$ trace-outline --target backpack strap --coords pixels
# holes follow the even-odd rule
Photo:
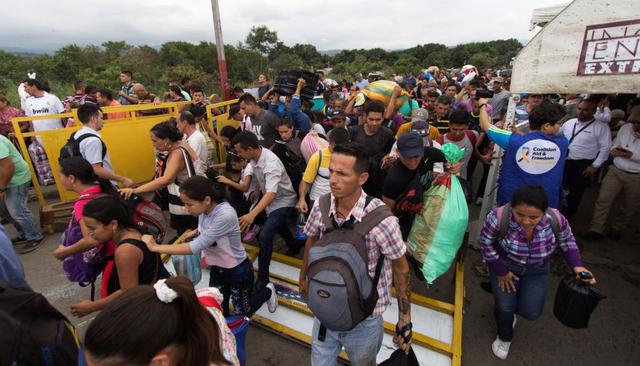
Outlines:
[[[550,218],[550,224],[557,243],[559,243],[559,240],[561,228],[561,223],[559,214],[558,210],[553,208],[549,207],[546,212],[547,216]]]
[[[499,233],[498,238],[502,238],[506,236],[509,226],[510,219],[511,215],[511,208],[510,204],[506,204],[497,208],[497,217],[499,229]]]
[[[368,213],[363,217],[361,222],[354,224],[354,230],[364,237],[366,235],[377,225],[388,217],[393,215],[391,210],[386,204],[382,204]],[[374,197],[368,196],[367,198],[371,197],[372,200]],[[365,209],[368,205],[368,201],[365,207]]]
[[[94,137],[101,141],[102,149],[102,158],[104,159],[106,155],[107,151],[106,146],[99,136],[91,133],[88,133],[84,134],[75,140],[73,136],[74,136],[76,132],[75,132],[71,135],[70,139],[73,139],[74,147],[74,155],[81,156],[80,151],[80,143],[85,139],[90,137]]]
[[[320,212],[321,212],[322,220],[325,226],[325,231],[331,230],[335,228],[334,223],[332,219],[329,214],[331,205],[331,193],[327,193],[319,198],[318,201]]]

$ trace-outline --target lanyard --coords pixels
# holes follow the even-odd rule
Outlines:
[[[596,119],[592,119],[588,124],[576,132],[576,129],[578,121],[576,121],[573,127],[573,130],[571,138],[569,140],[569,146],[575,138],[582,132],[592,124],[595,120]]]

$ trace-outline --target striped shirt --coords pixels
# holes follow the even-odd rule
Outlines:
[[[559,243],[557,243],[551,225],[551,220],[546,214],[534,229],[532,240],[527,239],[524,229],[514,219],[512,214],[507,231],[504,237],[500,237],[500,225],[497,215],[497,208],[491,211],[487,216],[479,238],[479,242],[483,257],[492,271],[499,276],[505,276],[509,271],[505,265],[506,261],[520,266],[540,268],[544,266],[549,258],[559,245],[564,257],[571,268],[582,266],[580,255],[576,242],[568,222],[559,212],[555,212],[560,219],[560,231],[558,237]]]
[[[397,217],[391,216],[382,221],[365,236],[365,240],[368,253],[368,268],[370,277],[374,278],[376,266],[380,252],[385,256],[381,273],[377,288],[379,297],[371,317],[380,316],[391,302],[390,290],[393,279],[391,261],[402,257],[405,253],[406,249],[400,229]],[[334,217],[337,224],[341,226],[352,217],[357,222],[361,222],[364,216],[378,207],[385,204],[380,200],[374,198],[366,208],[365,206],[367,194],[362,190],[360,197],[346,218],[336,217],[335,197],[331,193],[331,203],[329,215]],[[305,231],[309,237],[321,237],[326,229],[324,224],[319,206],[319,200],[316,200],[307,220]]]

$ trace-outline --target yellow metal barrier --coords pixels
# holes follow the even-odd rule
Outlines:
[[[124,118],[106,120],[103,128],[100,132],[103,141],[107,147],[114,170],[117,174],[131,178],[135,183],[142,183],[153,178],[155,166],[155,160],[154,151],[150,141],[149,132],[152,126],[171,117],[176,117],[179,113],[189,102],[178,102],[179,103],[145,104],[102,108],[104,113],[126,113]],[[60,150],[72,133],[82,127],[77,117],[77,112],[74,110],[69,113],[32,117],[22,117],[11,119],[20,149],[27,162],[31,172],[34,189],[42,208],[47,204],[41,188],[32,162],[29,156],[25,138],[38,136],[47,155],[53,174],[60,201],[67,201],[75,199],[75,193],[66,191],[62,186],[58,177],[59,167],[58,160]],[[70,118],[74,118],[74,127],[34,132],[21,132],[20,125],[28,122],[54,118]],[[225,108],[237,101],[230,101],[208,106],[207,111],[213,118],[209,118],[210,123],[219,129],[230,124],[227,114],[215,116],[211,115],[211,108]],[[165,109],[167,113],[149,116],[139,115],[141,111],[155,110],[156,109]]]

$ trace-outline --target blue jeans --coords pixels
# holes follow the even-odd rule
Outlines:
[[[260,250],[258,260],[258,278],[265,280],[269,278],[269,269],[273,248],[273,238],[277,232],[285,241],[290,248],[295,245],[293,237],[287,225],[287,219],[293,207],[283,207],[271,212],[268,216],[258,236],[258,241],[260,246]]]
[[[271,290],[265,287],[253,294],[253,267],[249,259],[245,259],[242,263],[233,268],[227,269],[215,266],[211,267],[209,286],[218,288],[221,292],[223,296],[223,302],[222,307],[225,317],[232,315],[243,315],[249,317],[254,313],[268,300],[271,295]],[[233,303],[234,314],[229,314],[229,302]]]
[[[324,366],[337,365],[337,358],[343,346],[348,356],[352,366],[365,366],[376,365],[376,357],[382,345],[384,325],[382,316],[378,316],[373,318],[368,318],[357,325],[354,329],[344,332],[334,331],[327,329],[324,342],[317,339],[320,327],[320,323],[318,319],[314,319],[314,323],[312,333],[312,345],[311,366]]]
[[[18,232],[18,237],[23,237],[29,241],[38,241],[44,238],[43,237],[35,220],[31,212],[28,208],[27,203],[29,188],[29,182],[22,185],[11,187],[7,187],[5,193],[5,202],[8,212],[18,225],[15,227]]]
[[[513,337],[513,323],[514,315],[517,314],[529,320],[535,320],[542,314],[545,300],[549,285],[549,265],[548,261],[542,268],[527,268],[508,262],[504,262],[508,269],[520,279],[515,282],[516,292],[507,293],[499,288],[496,274],[491,270],[491,282],[495,303],[494,313],[496,319],[498,335],[501,340],[509,343]]]

